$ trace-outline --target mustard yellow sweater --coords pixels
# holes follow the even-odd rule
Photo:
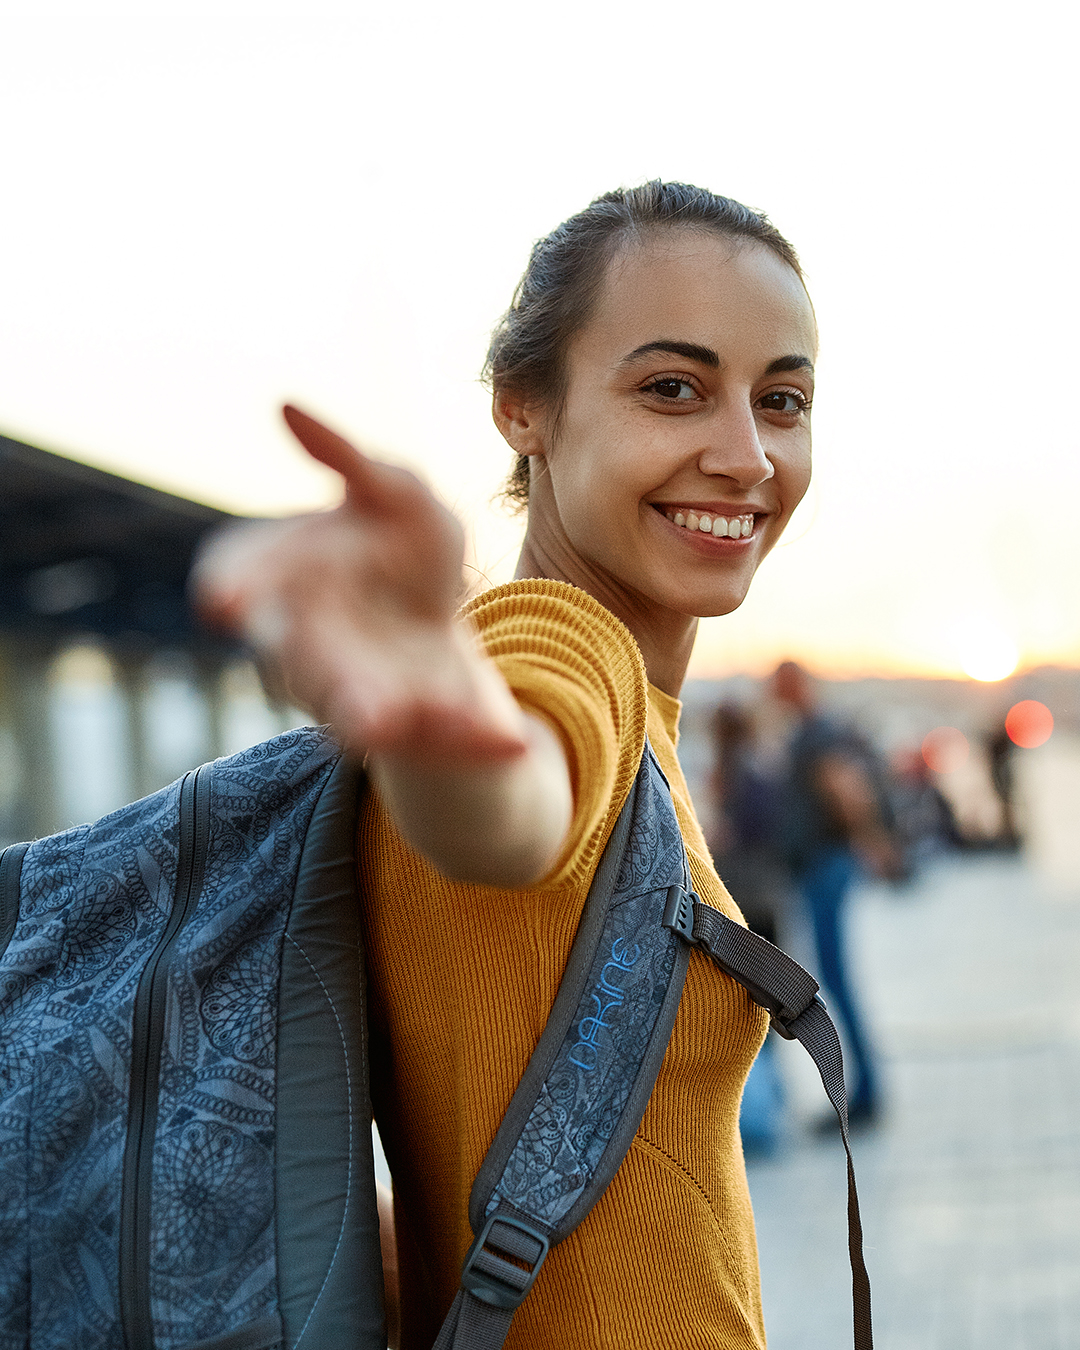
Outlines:
[[[548,720],[564,739],[574,789],[575,815],[564,853],[542,884],[516,892],[449,881],[402,841],[377,798],[369,799],[359,827],[374,1038],[373,1083],[376,1116],[393,1175],[402,1291],[402,1350],[428,1350],[457,1288],[462,1259],[471,1239],[466,1211],[472,1182],[543,1028],[555,995],[595,866],[638,768],[646,732],[672,788],[695,887],[704,900],[740,918],[714,870],[675,755],[679,701],[648,685],[639,649],[626,628],[587,594],[563,583],[526,580],[488,591],[466,608],[484,643],[523,706]],[[533,1290],[515,1317],[507,1350],[760,1350],[765,1345],[753,1224],[737,1128],[741,1089],[766,1023],[743,991],[695,951],[669,1049],[638,1133],[611,1186],[577,1231],[551,1252]]]

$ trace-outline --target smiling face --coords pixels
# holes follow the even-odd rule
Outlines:
[[[614,257],[589,320],[569,343],[565,400],[559,418],[551,408],[528,408],[496,395],[496,418],[514,448],[532,457],[529,527],[518,575],[556,577],[580,586],[624,620],[646,648],[644,629],[673,633],[698,617],[728,613],[740,604],[758,565],[778,538],[810,481],[810,406],[817,330],[809,301],[797,274],[764,244],[679,228],[648,236]]]

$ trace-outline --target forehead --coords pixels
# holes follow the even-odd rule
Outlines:
[[[812,307],[797,273],[768,247],[756,242],[679,228],[632,241],[611,260],[591,317],[570,346],[571,361],[587,354],[602,364],[617,362],[640,345],[663,338],[699,343],[717,350],[724,364],[742,361],[765,365],[779,356],[793,354],[816,355],[817,335]]]

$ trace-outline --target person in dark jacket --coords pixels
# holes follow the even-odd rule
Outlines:
[[[782,773],[761,754],[752,710],[732,700],[719,704],[712,721],[714,755],[712,781],[713,812],[708,841],[718,872],[741,910],[750,929],[776,945],[782,945],[780,930],[791,881],[781,842],[784,785]],[[769,1033],[752,1067],[744,1089],[740,1110],[740,1132],[746,1157],[769,1157],[779,1145],[783,1128],[785,1093],[775,1053],[775,1033]]]
[[[789,865],[811,922],[817,961],[815,973],[824,987],[830,1008],[843,1027],[852,1064],[849,1079],[849,1119],[852,1124],[871,1125],[880,1111],[879,1073],[848,971],[844,914],[852,886],[862,871],[890,878],[901,873],[901,860],[891,834],[876,757],[862,736],[819,711],[812,682],[806,671],[793,661],[782,662],[772,677],[772,693],[795,717],[788,752],[788,776],[783,829]]]

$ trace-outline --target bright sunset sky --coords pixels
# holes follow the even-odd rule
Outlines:
[[[637,0],[394,4],[214,0],[15,4],[0,0],[0,432],[238,511],[276,513],[331,501],[333,486],[293,450],[275,411],[285,397],[300,402],[367,446],[418,467],[472,525],[476,561],[493,581],[509,576],[519,528],[488,503],[509,462],[476,379],[490,328],[508,302],[532,241],[607,187],[658,176],[697,182],[766,210],[801,252],[821,326],[813,491],[739,613],[704,624],[692,674],[759,669],[788,654],[831,672],[1002,673],[1010,661],[1080,663],[1080,455],[1074,346],[1077,288],[1076,5],[1047,3],[720,3],[704,0],[660,8]]]

